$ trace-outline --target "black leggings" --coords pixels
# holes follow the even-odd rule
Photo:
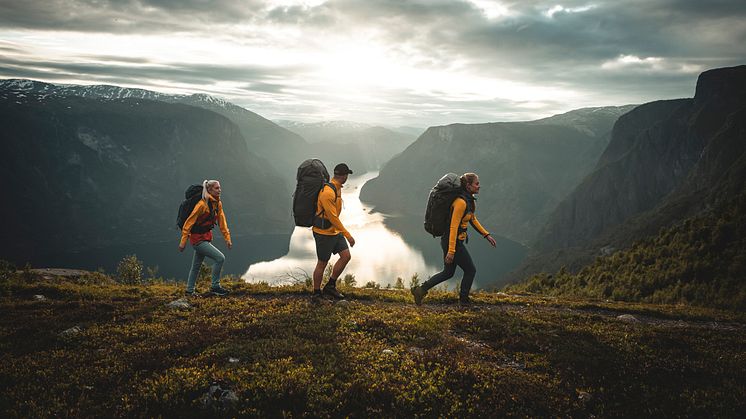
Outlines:
[[[472,284],[476,273],[476,268],[467,249],[462,241],[457,239],[453,263],[449,264],[444,264],[444,269],[440,272],[434,275],[422,284],[423,290],[428,290],[445,281],[453,277],[457,266],[461,268],[464,272],[460,289],[460,296],[464,297],[468,296]],[[448,237],[444,235],[441,239],[441,246],[445,257],[448,251]]]

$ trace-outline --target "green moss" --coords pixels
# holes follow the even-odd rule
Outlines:
[[[135,416],[200,417],[209,416],[287,417],[372,416],[396,417],[573,416],[735,416],[744,409],[746,361],[742,348],[746,332],[743,313],[692,307],[550,298],[540,296],[475,293],[476,309],[458,310],[454,293],[433,292],[424,306],[414,306],[407,290],[348,289],[350,304],[311,306],[303,286],[273,287],[225,281],[234,292],[228,297],[191,298],[189,309],[171,309],[166,304],[182,295],[180,286],[156,281],[150,285],[126,286],[103,280],[23,278],[19,273],[0,284],[0,395],[0,413],[4,417],[82,416],[86,417]],[[233,391],[239,400],[230,405],[204,404],[204,397],[213,382]],[[633,313],[642,320],[636,324],[615,320],[622,313]],[[58,333],[75,325],[82,332],[63,338]],[[45,294],[47,301],[33,300],[34,294]]]

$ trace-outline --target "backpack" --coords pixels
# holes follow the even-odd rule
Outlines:
[[[296,226],[307,227],[313,226],[316,218],[318,218],[316,212],[318,195],[325,185],[330,185],[336,192],[336,188],[329,182],[330,178],[329,174],[325,166],[321,160],[314,158],[303,161],[298,168],[296,177],[297,183],[295,191],[293,195],[293,203],[292,208],[294,220]]]
[[[426,231],[436,237],[443,236],[449,228],[451,212],[451,205],[456,197],[465,195],[463,188],[461,186],[460,177],[453,173],[448,173],[440,178],[436,184],[431,190],[428,199],[425,215],[424,227]]]
[[[201,184],[195,184],[188,187],[185,192],[185,198],[180,205],[177,216],[176,223],[178,229],[182,230],[186,219],[190,216],[196,205],[202,197],[202,190],[203,188]],[[208,200],[208,204],[211,222],[209,226],[196,224],[191,228],[191,232],[198,233],[204,233],[212,229],[215,224],[216,218],[216,209],[213,208],[212,202]]]

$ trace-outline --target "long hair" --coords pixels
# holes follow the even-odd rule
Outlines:
[[[209,193],[208,191],[208,187],[212,186],[220,181],[216,180],[204,180],[202,184],[203,188],[202,189],[202,199],[204,199],[206,203],[209,199],[208,197]]]
[[[474,182],[477,178],[477,174],[471,172],[467,172],[460,176],[460,181],[462,188],[466,189],[466,186]]]

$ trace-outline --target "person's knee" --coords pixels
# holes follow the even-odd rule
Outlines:
[[[215,255],[214,259],[216,264],[220,264],[224,263],[225,259],[225,258],[224,254],[220,253],[219,253]]]
[[[339,257],[340,255],[340,261],[343,261],[341,262],[346,263],[350,261],[351,259],[351,253],[348,251],[342,251],[344,252],[340,252]]]

